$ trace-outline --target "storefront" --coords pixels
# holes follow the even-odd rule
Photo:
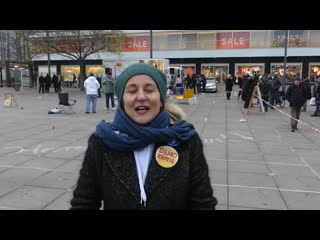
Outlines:
[[[43,65],[38,67],[39,77],[42,73],[42,76],[46,76],[48,72],[49,68],[48,70],[48,65]],[[50,65],[50,73],[52,77],[54,73],[57,74],[57,66],[55,65]]]
[[[170,64],[170,67],[181,67],[183,71],[183,75],[186,77],[188,73],[190,77],[194,74],[196,74],[196,64]]]
[[[309,69],[308,74],[309,72],[308,76],[311,82],[314,82],[319,75],[320,77],[320,62],[316,63],[309,63]]]
[[[13,63],[9,63],[9,82],[8,86],[12,84],[13,84],[13,86],[17,91],[24,87],[29,87],[30,85],[30,79],[29,68],[28,64],[22,63],[17,63],[11,62]]]
[[[201,74],[203,74],[208,78],[214,77],[219,83],[223,82],[226,78],[229,72],[229,64],[201,64]]]
[[[61,65],[61,74],[64,78],[64,81],[74,81],[74,74],[78,79],[80,72],[80,66],[78,65]],[[102,76],[105,72],[105,70],[103,66],[101,65],[87,65],[86,68],[86,73],[87,77],[90,73],[92,73],[96,76]]]
[[[253,73],[256,72],[260,72],[260,74],[264,74],[265,72],[265,64],[263,63],[242,63],[240,64],[235,64],[235,75],[239,75],[241,76],[245,75],[245,73],[249,71],[249,72]]]
[[[302,63],[287,63],[287,77],[289,81],[295,76],[299,76],[301,79],[302,75]],[[281,77],[285,76],[284,75],[284,63],[271,63],[271,74],[277,74]]]

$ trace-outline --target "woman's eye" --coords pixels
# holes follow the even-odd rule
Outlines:
[[[145,89],[146,92],[154,92],[156,90],[152,89]]]

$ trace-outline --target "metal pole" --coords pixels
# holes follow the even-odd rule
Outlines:
[[[23,90],[23,73],[22,66],[21,64],[20,71],[20,75],[21,81],[20,79],[21,85],[21,90]]]
[[[284,91],[286,90],[287,74],[287,56],[288,40],[289,30],[286,30],[285,37],[284,58],[284,76],[282,80],[282,90]]]
[[[51,76],[51,72],[50,59],[50,54],[49,49],[47,54],[48,56],[48,72],[49,76]],[[47,42],[49,39],[49,30],[47,30],[46,32]]]
[[[152,30],[150,30],[150,59],[154,58],[153,57],[153,51],[152,53],[153,49],[153,43]]]

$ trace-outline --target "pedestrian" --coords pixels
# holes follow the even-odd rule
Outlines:
[[[42,91],[43,94],[45,91],[45,78],[42,74],[41,72],[38,80],[39,82],[39,95]]]
[[[302,109],[301,110],[302,112],[306,112],[307,110],[307,100],[310,100],[312,96],[311,95],[311,86],[310,81],[307,76],[304,76],[303,80],[301,84],[304,89],[305,89],[307,96],[306,100]]]
[[[58,92],[58,88],[57,84],[58,82],[58,78],[56,74],[54,73],[52,77],[52,81],[54,88],[56,94]]]
[[[48,93],[50,92],[51,78],[48,72],[47,75],[45,77],[45,92]]]
[[[271,76],[270,82],[271,86],[270,95],[270,105],[271,105],[270,109],[274,109],[278,103],[280,106],[280,99],[279,90],[282,85],[282,84],[277,74],[275,74]]]
[[[239,100],[240,97],[242,93],[242,90],[243,78],[239,75],[238,74],[237,81],[239,85],[238,94],[237,99]]]
[[[102,83],[101,92],[105,93],[106,105],[106,106],[105,110],[108,111],[109,109],[109,102],[111,101],[112,110],[114,111],[115,110],[114,95],[114,81],[111,79],[106,75],[102,77]]]
[[[254,89],[257,84],[256,80],[254,79],[254,75],[250,73],[246,73],[242,87],[242,95],[241,97],[244,102],[244,108],[247,109],[251,107],[252,106],[249,106]]]
[[[202,93],[206,93],[206,84],[207,80],[205,75],[203,74],[201,74],[202,82],[201,81],[202,85]]]
[[[96,78],[100,86],[100,88],[98,90],[98,98],[101,98],[101,94],[100,90],[101,86],[101,79],[102,79],[100,75],[98,75],[97,78]]]
[[[228,78],[227,76],[225,83],[225,88],[227,99],[227,100],[231,100],[230,98],[233,86],[233,80],[230,74],[228,74]]]
[[[259,85],[258,85],[260,90],[262,101],[263,99],[263,105],[266,113],[267,112],[268,112],[269,97],[271,89],[271,83],[269,81],[268,76],[264,74],[259,81]]]
[[[96,106],[98,90],[100,87],[100,85],[96,78],[95,78],[93,73],[90,73],[89,77],[85,80],[84,85],[85,90],[86,88],[86,109],[85,113],[88,114],[90,113],[90,102],[92,102],[92,113],[96,113]]]
[[[304,104],[307,98],[307,95],[305,90],[302,86],[299,77],[295,77],[292,85],[290,85],[286,93],[286,98],[289,102],[289,105],[291,109],[291,131],[293,132],[296,130],[298,130],[297,126],[298,122],[300,116],[301,108]]]
[[[316,106],[314,114],[310,115],[313,116],[320,116],[320,76],[318,76],[316,80],[316,82],[313,88],[313,97],[315,97],[315,100]]]
[[[79,178],[71,202],[71,209],[100,209],[103,204],[104,209],[206,209],[214,209],[217,202],[214,196],[209,176],[208,166],[204,155],[202,142],[193,125],[180,118],[178,113],[169,112],[166,102],[166,93],[167,81],[165,75],[149,64],[137,63],[126,68],[117,79],[115,85],[115,91],[119,104],[113,122],[107,123],[103,120],[96,128],[95,132],[89,137],[88,144]]]

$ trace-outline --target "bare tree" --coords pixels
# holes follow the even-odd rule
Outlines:
[[[39,52],[48,53],[48,52],[57,54],[79,62],[80,68],[80,86],[81,90],[85,90],[83,86],[85,75],[85,60],[91,55],[103,51],[110,52],[116,54],[120,54],[120,45],[121,31],[115,30],[71,30],[65,31],[51,30],[48,37],[44,32],[37,34],[35,38],[33,38],[33,46],[34,50],[36,49],[38,50],[34,52]]]
[[[34,35],[34,30],[0,30],[0,51],[1,61],[5,62],[6,61],[12,61],[24,63],[28,64],[28,67],[30,71],[30,87],[32,86],[33,70],[32,58],[41,53],[45,50],[41,49],[41,50],[37,48],[33,49],[31,45],[31,41],[30,36]]]

